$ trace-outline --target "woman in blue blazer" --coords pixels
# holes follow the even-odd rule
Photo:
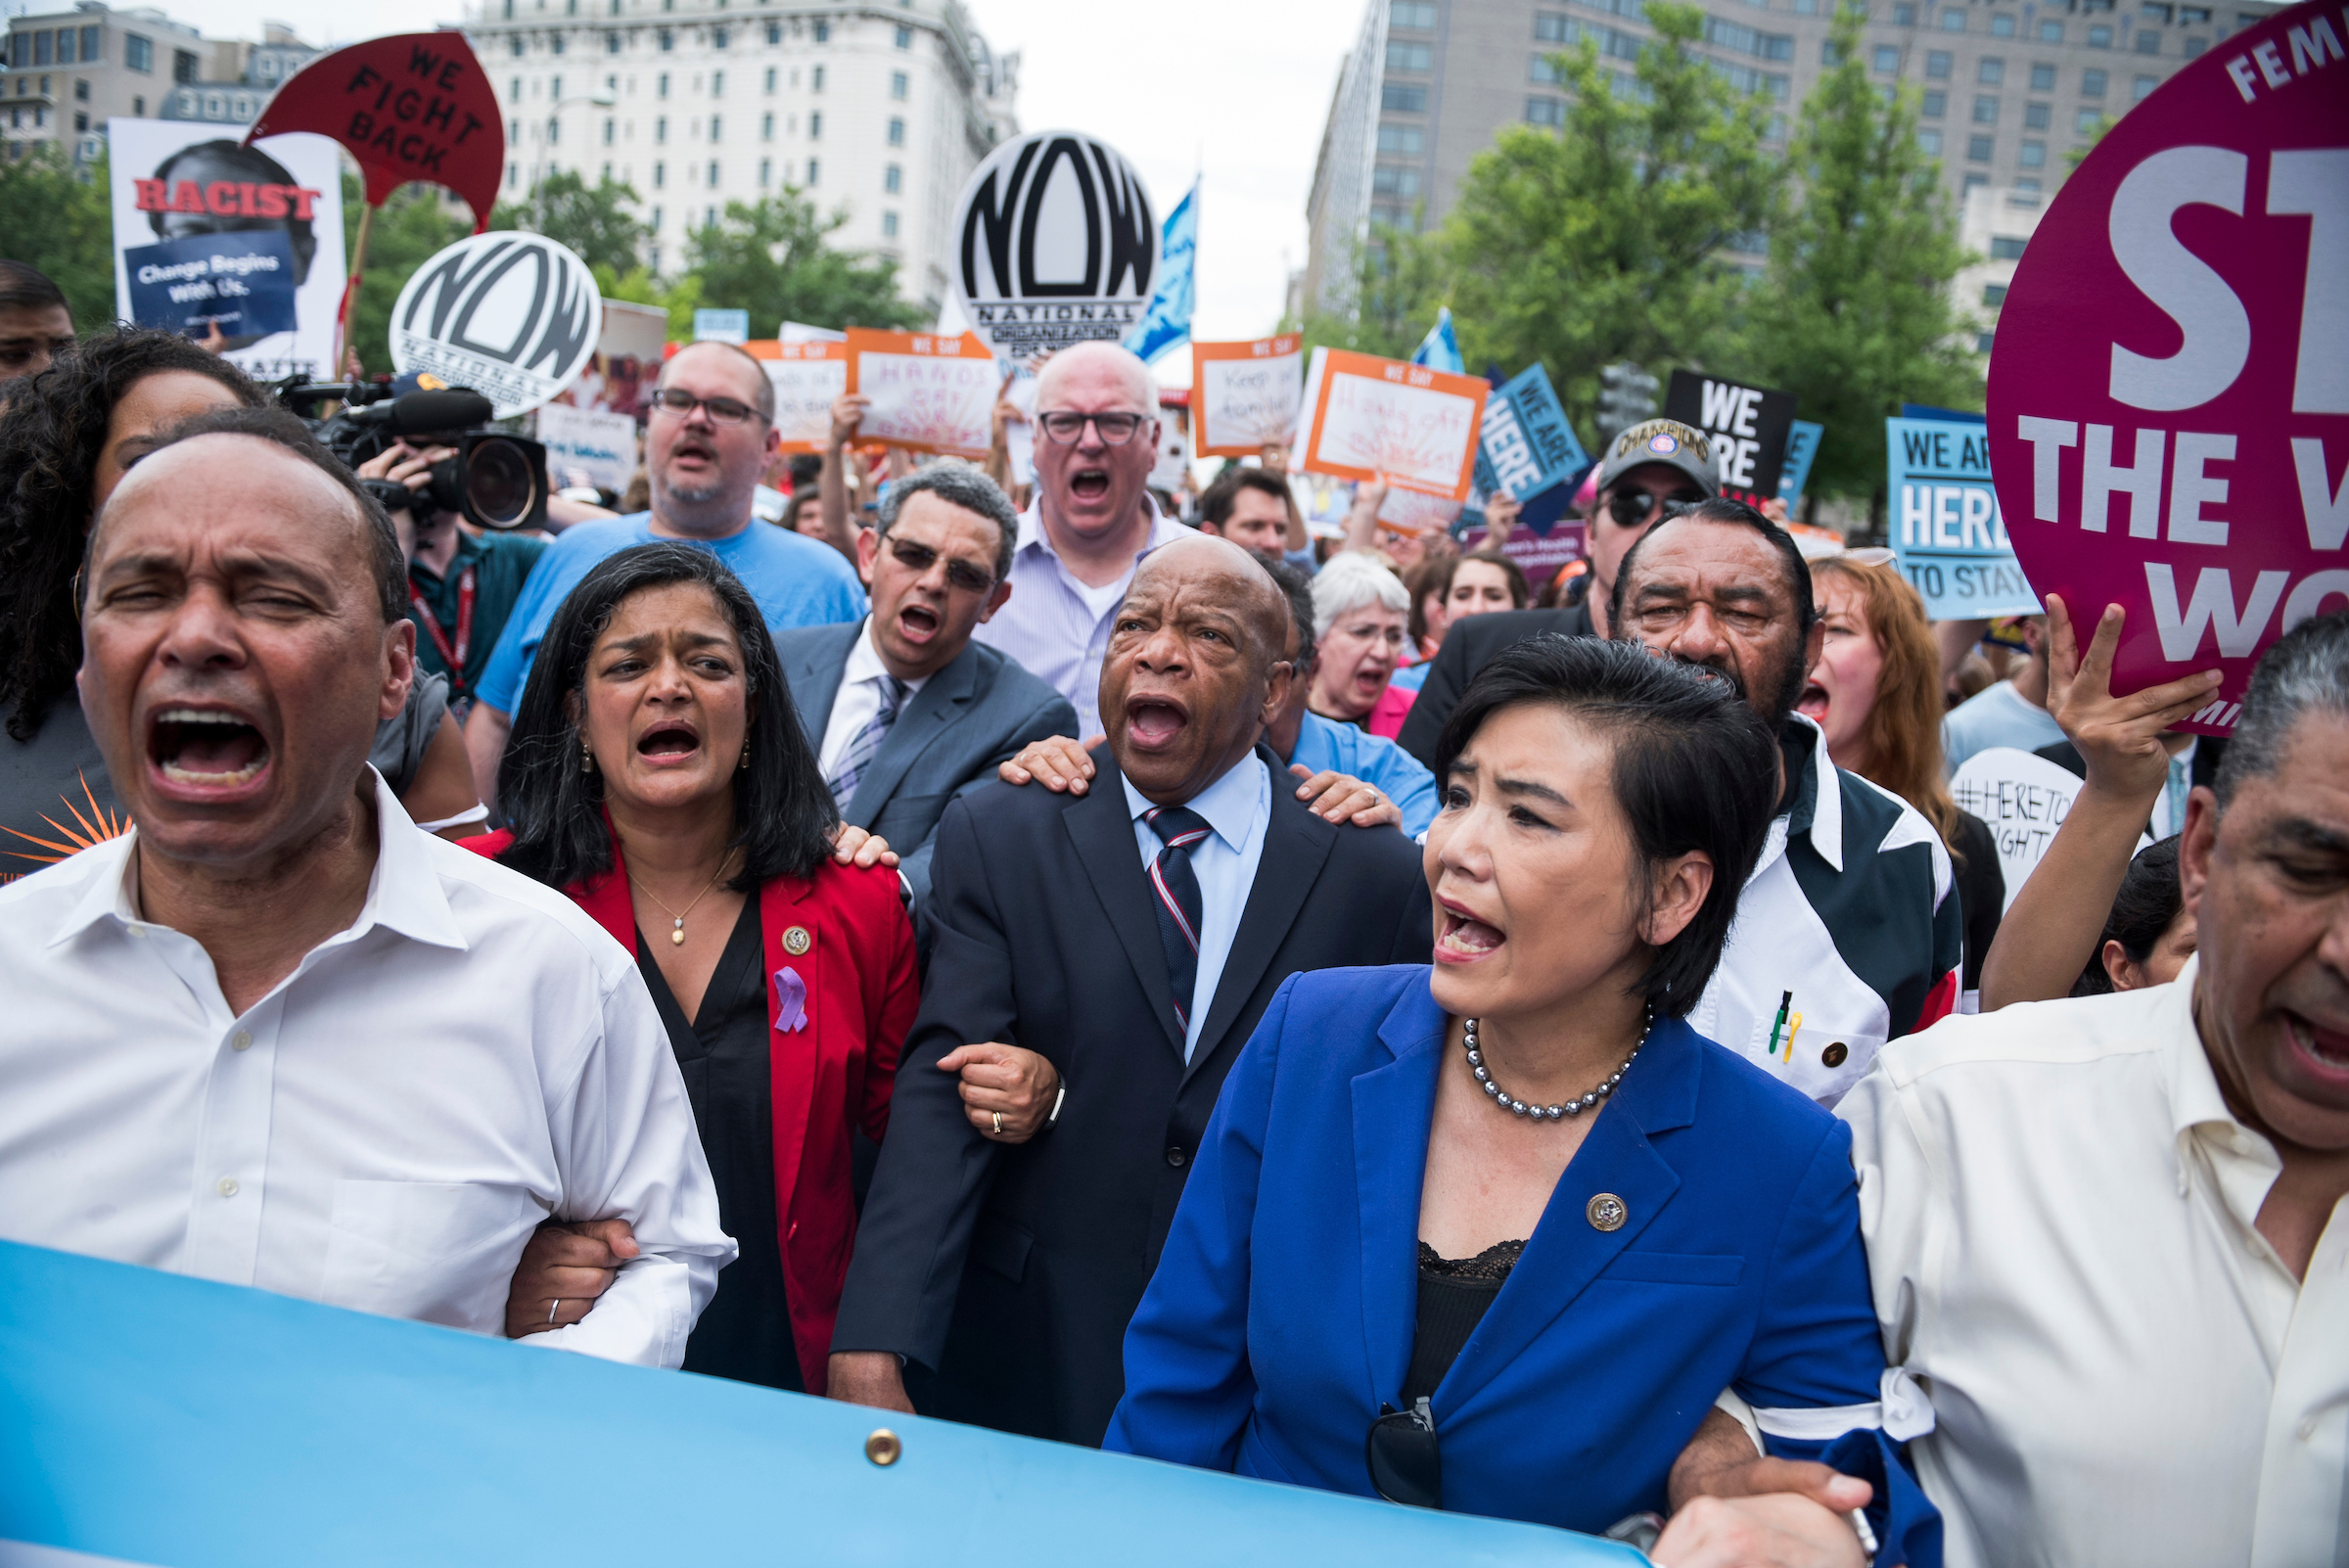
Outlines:
[[[1725,1387],[1749,1402],[1773,1456],[1826,1461],[1869,1480],[1879,1564],[1937,1565],[1939,1524],[1882,1432],[1887,1390],[1844,1125],[1681,1021],[1707,983],[1770,824],[1773,740],[1725,681],[1624,644],[1541,637],[1495,658],[1462,698],[1438,751],[1445,800],[1424,853],[1436,909],[1436,964],[1299,974],[1282,988],[1229,1077],[1163,1255],[1126,1342],[1127,1392],[1105,1438],[1110,1449],[1262,1478],[1595,1532],[1639,1511],[1666,1511],[1670,1469]]]

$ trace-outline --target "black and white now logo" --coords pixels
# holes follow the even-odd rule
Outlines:
[[[973,330],[1000,354],[1017,357],[1088,340],[1122,338],[1136,324],[1151,297],[1157,262],[1158,225],[1138,173],[1120,154],[1098,139],[1069,131],[1040,131],[1004,143],[978,167],[959,200],[952,230],[957,246],[952,283]]]
[[[443,250],[417,268],[395,300],[389,333],[392,359],[399,372],[430,372],[451,386],[475,389],[491,400],[496,418],[509,417],[546,403],[574,379],[597,347],[602,322],[600,292],[587,266],[566,247],[538,235],[516,230],[473,235]]]

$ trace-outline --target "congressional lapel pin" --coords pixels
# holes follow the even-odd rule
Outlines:
[[[1620,1229],[1628,1221],[1628,1208],[1620,1197],[1610,1192],[1602,1192],[1590,1198],[1586,1209],[1587,1220],[1593,1227],[1602,1232],[1610,1232]]]
[[[776,972],[773,978],[776,991],[777,1004],[773,1028],[778,1032],[790,1033],[804,1031],[807,1025],[806,984],[793,967],[786,966]]]
[[[787,929],[782,938],[782,945],[785,951],[794,957],[806,955],[812,945],[812,937],[805,927],[795,925]]]

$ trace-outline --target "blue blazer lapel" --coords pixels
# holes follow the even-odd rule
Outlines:
[[[858,781],[847,817],[856,825],[869,828],[898,788],[910,766],[964,714],[977,686],[978,645],[972,644],[927,681],[892,726],[868,768]]]
[[[1678,1175],[1649,1142],[1648,1134],[1692,1123],[1703,1055],[1696,1038],[1682,1020],[1658,1020],[1648,1044],[1592,1128],[1556,1185],[1528,1247],[1434,1397],[1438,1417],[1462,1407],[1515,1360],[1652,1222],[1681,1185]],[[1620,1229],[1602,1232],[1588,1218],[1588,1205],[1599,1193],[1615,1194],[1629,1213]]]
[[[1415,1340],[1418,1219],[1437,1082],[1448,1021],[1422,981],[1401,998],[1380,1025],[1379,1038],[1396,1059],[1352,1080],[1355,1165],[1359,1212],[1363,1325],[1372,1402],[1398,1399]]]
[[[1063,813],[1063,823],[1108,920],[1126,953],[1168,1043],[1180,1060],[1184,1041],[1175,1025],[1172,989],[1150,892],[1127,805],[1121,772],[1107,745],[1092,751],[1097,772],[1087,793],[1072,802]]]
[[[849,654],[864,628],[861,621],[824,629],[825,634],[800,641],[795,654],[785,659],[785,674],[802,724],[811,747],[820,750]]]

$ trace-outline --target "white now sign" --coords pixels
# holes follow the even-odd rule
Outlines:
[[[462,239],[430,258],[411,275],[394,304],[389,333],[392,357],[399,372],[430,372],[450,386],[475,390],[490,399],[495,418],[509,417],[544,404],[571,383],[596,351],[603,316],[600,293],[587,265],[563,246],[540,235],[520,231],[490,231]]]
[[[1017,359],[1090,340],[1121,341],[1146,310],[1158,267],[1158,225],[1139,174],[1124,157],[1096,138],[1070,131],[1038,131],[1002,144],[974,171],[957,204],[950,233],[955,246],[951,283],[973,332],[1000,357]]]

